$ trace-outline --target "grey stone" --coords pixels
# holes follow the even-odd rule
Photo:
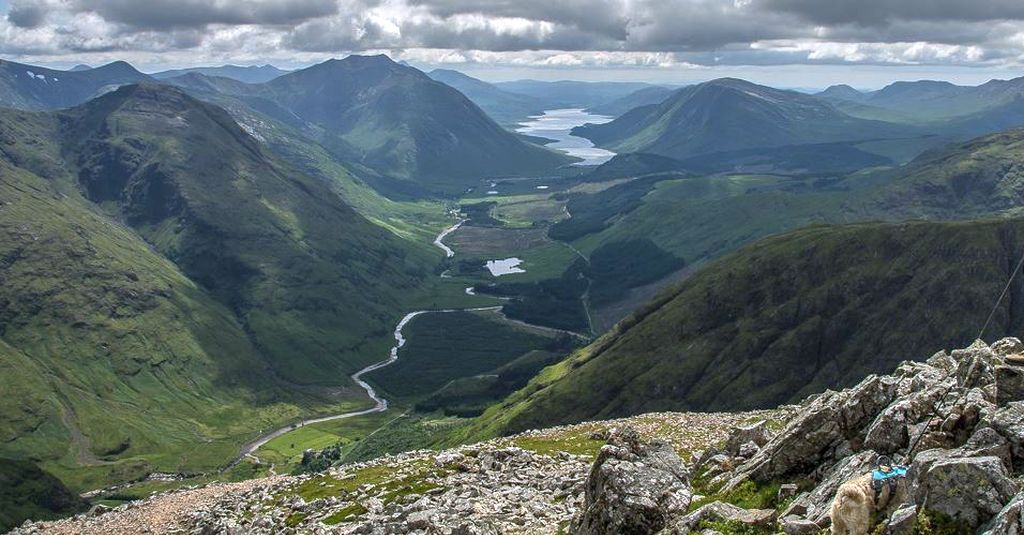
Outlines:
[[[1019,535],[1024,532],[1024,492],[1017,494],[992,520],[983,532],[983,535]]]
[[[764,420],[760,420],[751,424],[737,427],[732,433],[726,441],[725,451],[733,456],[741,454],[742,447],[749,443],[753,443],[758,448],[766,444],[770,438],[771,434],[767,427],[767,422]]]
[[[924,509],[936,511],[963,522],[974,530],[996,515],[1019,490],[1017,484],[1011,479],[1000,459],[994,456],[973,457],[940,456],[930,460],[926,468],[920,467],[915,470],[917,480],[915,485],[916,503]]]
[[[995,367],[994,371],[996,388],[996,404],[1001,405],[1014,401],[1020,401],[1024,400],[1024,367],[1013,365],[1001,365]]]
[[[991,413],[985,422],[1002,436],[1008,440],[1015,465],[1024,467],[1024,402],[1011,402]]]
[[[753,457],[737,469],[735,474],[725,486],[724,490],[733,489],[746,480],[769,481],[799,470],[812,468],[828,460],[827,454],[846,439],[860,439],[866,426],[886,407],[893,401],[899,379],[891,376],[882,377],[871,375],[853,388],[839,392],[828,392],[818,397],[806,407],[778,434],[773,438]]]
[[[779,520],[779,529],[787,535],[810,535],[819,533],[821,528],[813,522],[807,519],[794,516],[789,516]]]
[[[602,447],[591,469],[585,488],[585,500],[580,512],[570,526],[570,533],[582,535],[601,535],[609,533],[653,533],[663,529],[673,517],[683,515],[692,500],[692,491],[689,484],[689,475],[682,461],[670,446],[660,443],[642,443],[634,430],[627,428],[612,433],[608,443]]]
[[[768,526],[775,518],[775,510],[762,509],[749,510],[727,503],[716,501],[702,506],[695,511],[683,517],[674,524],[675,528],[678,532],[685,533],[685,529],[694,530],[704,521],[715,522],[719,521],[734,522],[750,526]]]
[[[883,535],[909,535],[913,532],[916,521],[917,513],[917,509],[915,505],[906,505],[893,512],[885,523],[883,530]]]

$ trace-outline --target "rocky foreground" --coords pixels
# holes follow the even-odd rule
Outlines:
[[[771,411],[728,414],[663,413],[542,430],[440,452],[417,451],[364,463],[334,467],[320,475],[270,478],[235,484],[220,484],[156,496],[100,515],[22,526],[15,533],[298,533],[425,534],[574,533],[583,535],[616,534],[764,533],[811,534],[830,529],[830,505],[840,485],[875,468],[882,454],[910,467],[894,498],[870,503],[871,533],[894,535],[964,533],[1001,535],[1024,534],[1024,345],[1018,339],[1004,339],[990,346],[977,342],[967,349],[939,353],[924,362],[904,362],[892,375],[869,377],[851,389],[814,395],[798,406]]]

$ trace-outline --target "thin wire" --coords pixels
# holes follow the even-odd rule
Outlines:
[[[912,461],[914,451],[923,437],[928,432],[928,428],[932,421],[937,415],[939,407],[945,399],[958,383],[954,381],[943,393],[937,400],[921,431],[907,450],[907,461]],[[1011,273],[1007,282],[995,303],[979,333],[976,340],[982,340],[983,335],[1012,284],[1017,274],[1024,265],[1024,250],[1015,268]],[[977,359],[971,365],[965,378],[965,381],[970,379],[973,374]],[[947,375],[947,379],[957,372],[955,368]],[[959,394],[954,402],[958,401],[963,394]]]
[[[1021,257],[1014,270],[1010,275],[1009,279],[992,309],[987,318],[976,339],[980,340],[991,321],[995,313],[1009,289],[1016,275],[1021,269],[1022,265],[1024,265],[1024,253],[1023,251]]]

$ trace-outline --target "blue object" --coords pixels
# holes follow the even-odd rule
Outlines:
[[[908,467],[896,465],[898,466],[892,466],[889,471],[884,471],[877,469],[872,471],[872,480],[885,480],[893,478],[905,477],[907,473]]]

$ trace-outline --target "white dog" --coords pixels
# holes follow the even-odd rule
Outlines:
[[[873,484],[873,473],[868,473],[843,483],[838,489],[830,510],[830,516],[832,524],[832,533],[836,535],[865,535],[869,533],[875,512],[890,512],[905,501],[907,484],[904,477],[894,478],[891,483],[887,480],[880,485]]]

